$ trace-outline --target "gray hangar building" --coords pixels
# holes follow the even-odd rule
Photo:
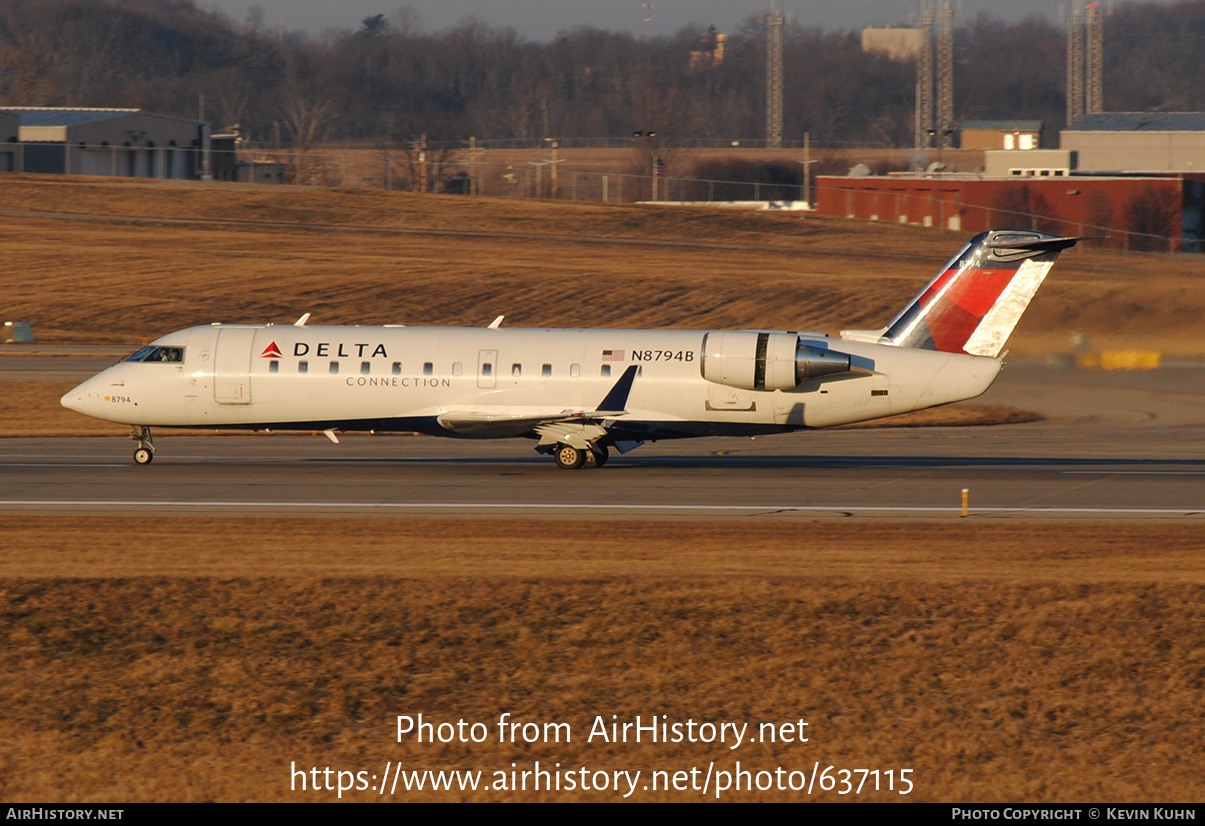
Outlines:
[[[138,109],[67,108],[48,107],[0,107],[0,126],[4,126],[11,115],[19,118],[15,152],[7,146],[10,158],[3,171],[35,173],[171,179],[198,179],[208,174],[209,126],[206,122],[151,113]],[[14,139],[6,134],[2,136],[10,143]]]

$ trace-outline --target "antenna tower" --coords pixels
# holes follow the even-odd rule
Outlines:
[[[1087,114],[1103,113],[1103,62],[1103,14],[1098,4],[1092,1],[1087,6],[1086,21],[1087,58],[1086,63],[1087,82],[1085,110]]]
[[[782,30],[784,17],[773,9],[766,15],[767,35],[767,74],[766,139],[768,148],[782,148],[782,91],[783,77],[782,54]]]
[[[937,74],[937,108],[935,126],[939,148],[950,148],[952,141],[953,113],[953,13],[948,0],[944,0],[938,7],[936,16]]]
[[[1085,15],[1084,0],[1072,0],[1072,8],[1068,25],[1068,64],[1067,87],[1067,122],[1069,126],[1084,115],[1085,109],[1084,79],[1085,75],[1084,36],[1084,21]]]
[[[929,132],[933,130],[934,106],[933,64],[934,62],[932,33],[934,21],[933,12],[926,3],[919,26],[921,30],[920,50],[917,60],[915,143],[917,149],[929,148]]]

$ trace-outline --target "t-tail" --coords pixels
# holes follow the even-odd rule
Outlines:
[[[1061,251],[1074,245],[1081,238],[1068,238],[1043,232],[1023,230],[991,230],[975,236],[878,336],[877,343],[913,348],[996,358]],[[848,337],[863,338],[865,334],[854,333]]]

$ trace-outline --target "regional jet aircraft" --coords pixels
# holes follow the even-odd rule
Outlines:
[[[1081,240],[1026,230],[994,230],[975,236],[901,312],[881,330],[841,331],[839,338],[815,332],[503,328],[500,318],[483,328],[308,326],[308,313],[291,326],[210,324],[168,334],[65,394],[61,404],[90,416],[131,425],[137,464],[149,464],[155,455],[151,427],[322,430],[336,444],[338,431],[406,431],[465,438],[526,437],[564,469],[605,465],[611,447],[623,454],[647,441],[700,436],[747,436],[825,427],[869,420],[973,398],[987,390],[1002,367],[1001,349],[1060,252]]]

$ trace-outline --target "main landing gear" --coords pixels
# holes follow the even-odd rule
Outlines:
[[[146,426],[133,426],[129,437],[139,444],[133,455],[134,461],[140,465],[148,465],[153,461],[155,449],[150,428]]]
[[[608,448],[604,445],[592,444],[589,448],[585,449],[562,443],[557,445],[554,454],[557,465],[563,469],[579,469],[589,464],[598,467],[604,466],[609,458]]]

